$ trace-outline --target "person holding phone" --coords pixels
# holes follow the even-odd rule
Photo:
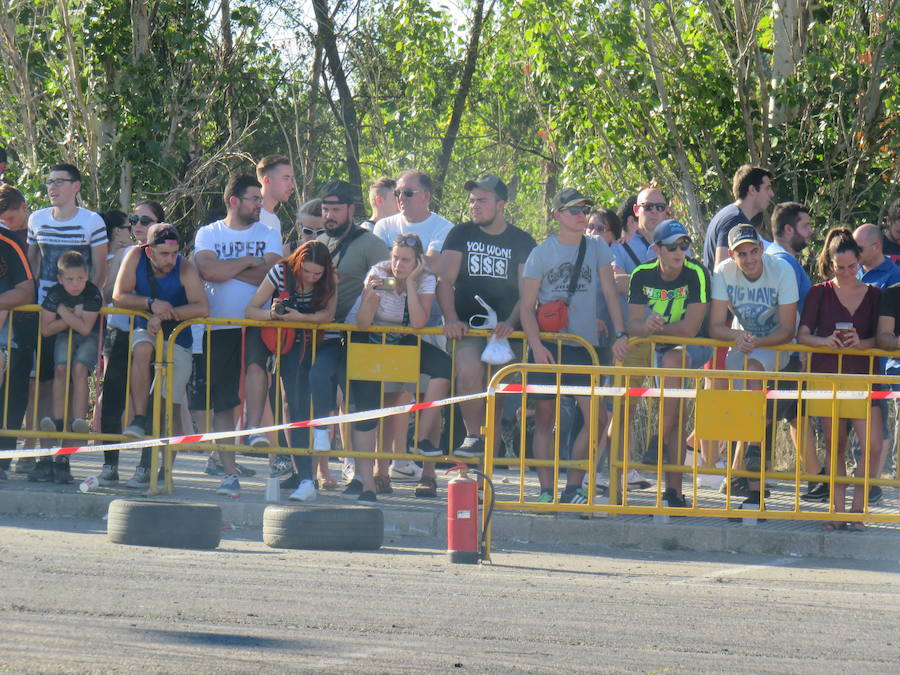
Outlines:
[[[861,250],[848,228],[834,228],[828,232],[818,260],[819,274],[828,281],[814,285],[808,293],[800,320],[797,339],[800,344],[829,348],[836,351],[847,349],[868,349],[876,346],[881,290],[864,283],[857,277]],[[869,438],[869,449],[861,452],[856,471],[857,477],[864,476],[866,471],[873,477],[872,467],[880,456],[882,441],[880,407],[872,400],[870,428],[867,433],[865,417],[850,419],[861,445]],[[870,357],[846,355],[841,358],[835,353],[816,353],[811,356],[810,370],[814,372],[866,374],[870,372]],[[845,476],[847,436],[846,424],[838,423],[836,474]],[[861,484],[854,487],[851,512],[862,512],[867,497]],[[836,511],[845,511],[846,484],[836,484],[832,486]],[[822,418],[826,452],[831,450],[834,431],[831,418]],[[860,530],[865,528],[860,522],[823,524],[825,530],[849,529]]]
[[[425,253],[420,239],[416,234],[404,233],[397,236],[392,246],[390,259],[373,266],[365,279],[363,291],[348,315],[347,321],[364,330],[374,325],[424,327],[428,320],[436,286],[436,276],[426,270]],[[425,393],[425,401],[437,400],[449,394],[452,367],[449,354],[422,340],[420,347],[420,372],[431,377]],[[349,483],[343,494],[347,498],[357,498],[360,504],[375,504],[377,491],[386,493],[384,485],[376,486],[372,459],[356,459],[356,478]],[[440,432],[440,408],[430,408],[421,413],[419,424],[419,453],[427,457],[443,454],[436,446]],[[357,411],[379,408],[380,390],[378,382],[353,380],[351,384],[351,400]],[[354,422],[352,436],[354,449],[358,451],[374,451],[377,419]],[[434,462],[425,462],[417,491],[418,496],[421,488],[430,487],[429,496],[437,496]],[[414,345],[419,341],[415,334],[387,334],[387,343]],[[401,391],[385,395],[385,406],[396,405],[405,394]],[[353,340],[374,340],[381,343],[381,334],[354,334]],[[380,482],[389,481],[386,475],[379,475]]]

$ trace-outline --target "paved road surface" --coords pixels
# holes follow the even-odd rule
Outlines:
[[[738,555],[608,550],[588,557],[573,549],[554,552],[496,550],[492,566],[450,566],[433,541],[388,541],[386,549],[371,553],[277,551],[262,545],[259,530],[228,531],[218,551],[200,552],[119,546],[107,543],[102,520],[6,518],[0,525],[0,625],[3,635],[0,670],[39,672],[487,672],[833,672],[898,673],[900,665],[900,561],[870,563]]]

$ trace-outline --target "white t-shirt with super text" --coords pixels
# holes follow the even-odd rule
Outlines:
[[[282,253],[281,235],[260,222],[255,223],[246,229],[236,229],[230,227],[221,219],[198,229],[195,237],[194,252],[213,251],[220,260],[237,259],[248,255],[261,258],[270,253],[280,257]],[[246,307],[258,287],[238,279],[233,278],[222,282],[203,281],[209,304],[209,316],[217,318],[244,318]],[[228,327],[226,326],[213,326],[212,330]]]

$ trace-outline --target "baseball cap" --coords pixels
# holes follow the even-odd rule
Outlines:
[[[653,233],[653,244],[673,244],[683,238],[691,238],[683,224],[673,219],[668,219],[661,222],[655,229]]]
[[[759,243],[760,239],[757,230],[752,225],[746,224],[733,227],[728,234],[728,249],[733,250],[742,243],[751,242]]]
[[[465,183],[464,188],[467,192],[477,188],[495,193],[500,200],[508,201],[508,188],[498,176],[489,173],[483,175],[476,180],[470,180]]]
[[[148,228],[147,237],[147,246],[153,246],[163,244],[174,244],[178,245],[180,243],[178,231],[173,225],[166,223],[155,223]]]
[[[351,184],[342,180],[333,180],[324,186],[321,190],[319,196],[323,203],[340,204],[354,204],[356,201],[357,192]]]
[[[595,204],[594,200],[587,198],[579,191],[573,188],[564,188],[557,193],[553,199],[551,207],[553,211],[559,211],[568,207],[581,203],[591,206]]]

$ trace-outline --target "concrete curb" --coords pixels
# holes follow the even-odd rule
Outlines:
[[[494,547],[523,545],[582,547],[586,553],[597,547],[637,548],[643,550],[680,550],[743,553],[863,560],[900,560],[900,537],[887,533],[874,531],[865,533],[805,531],[776,529],[765,524],[749,527],[734,523],[691,525],[676,522],[656,523],[647,518],[633,517],[582,519],[569,515],[563,516],[501,513],[494,515],[493,528]],[[124,495],[14,491],[0,490],[0,516],[100,518],[106,514],[110,502],[118,498],[132,498]],[[417,509],[383,508],[386,537],[420,537],[446,541],[446,517],[442,509]],[[261,528],[265,503],[218,500],[205,500],[221,505],[224,522],[247,528]],[[167,496],[159,496],[157,500],[166,501]],[[175,501],[196,501],[179,499],[176,495]]]

